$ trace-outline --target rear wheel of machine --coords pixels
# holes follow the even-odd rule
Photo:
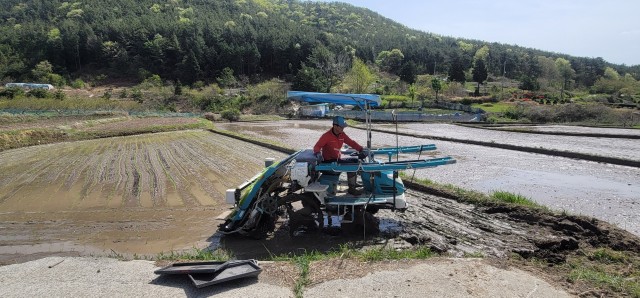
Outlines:
[[[364,232],[368,235],[374,235],[380,233],[379,225],[379,221],[374,215],[369,212],[365,211],[361,208],[356,208],[355,213],[349,212],[344,216],[343,220],[352,221],[349,223],[341,223],[341,229],[345,234],[356,235],[360,234]]]
[[[272,232],[275,228],[275,221],[271,215],[267,214],[262,214],[262,215],[255,229],[248,233],[248,236],[254,239],[259,240],[265,239],[271,231]]]
[[[295,211],[291,205],[288,209],[289,221],[289,231],[291,236],[294,236],[294,234],[299,228],[304,227],[305,231],[310,232],[317,232],[322,230],[324,226],[324,215],[319,202],[312,193],[306,193],[301,195],[301,200],[302,208]]]
[[[366,212],[373,214],[376,214],[380,209],[380,207],[375,205],[367,205],[366,210]]]

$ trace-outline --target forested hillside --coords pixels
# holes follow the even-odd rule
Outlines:
[[[138,0],[67,1],[53,0],[3,0],[0,4],[0,81],[27,80],[34,76],[33,68],[43,61],[49,61],[53,72],[68,80],[86,74],[104,74],[110,77],[139,78],[151,74],[188,84],[198,81],[213,81],[226,67],[238,76],[244,76],[255,81],[276,76],[293,81],[305,64],[322,70],[321,60],[340,63],[341,57],[354,55],[369,63],[379,62],[384,70],[412,80],[415,74],[446,73],[457,67],[466,72],[472,68],[478,54],[482,57],[488,73],[525,81],[536,79],[544,74],[545,63],[560,58],[568,60],[575,73],[575,86],[591,87],[609,66],[622,75],[627,73],[640,79],[639,66],[612,65],[600,58],[583,58],[502,44],[452,38],[410,29],[369,10],[342,3],[320,3],[291,0]]]

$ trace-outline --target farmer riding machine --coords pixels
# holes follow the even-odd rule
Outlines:
[[[312,104],[330,103],[337,105],[353,105],[361,108],[367,131],[367,147],[359,154],[352,149],[344,148],[341,152],[347,159],[351,159],[350,163],[338,162],[325,163],[309,149],[299,150],[280,161],[269,165],[261,172],[235,189],[227,190],[227,202],[234,204],[234,208],[219,229],[223,234],[232,234],[236,233],[262,239],[275,230],[275,225],[279,217],[288,217],[289,233],[293,236],[300,232],[320,231],[326,227],[333,227],[335,220],[339,222],[342,229],[348,232],[364,231],[368,233],[378,232],[378,221],[373,215],[380,209],[390,209],[396,211],[405,211],[408,207],[405,195],[405,187],[398,174],[400,170],[418,169],[456,163],[451,157],[420,159],[422,151],[436,150],[435,145],[400,146],[384,148],[371,148],[371,108],[381,105],[379,96],[370,94],[342,94],[289,91],[287,99]],[[346,182],[341,177],[343,172],[356,172],[364,190],[361,195],[351,195],[346,190]],[[408,153],[419,154],[418,159],[399,160],[399,155]]]

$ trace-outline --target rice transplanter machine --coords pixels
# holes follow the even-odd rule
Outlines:
[[[436,150],[436,145],[401,146],[382,148],[371,148],[371,108],[381,105],[379,96],[371,94],[345,94],[290,91],[287,99],[312,104],[328,103],[338,105],[356,105],[363,111],[367,134],[367,145],[363,154],[358,155],[353,149],[345,148],[341,151],[350,161],[349,163],[324,163],[314,155],[312,149],[300,150],[279,161],[267,166],[263,171],[236,188],[227,191],[227,202],[234,204],[234,208],[219,229],[223,234],[232,234],[236,233],[260,239],[265,237],[275,229],[278,218],[287,215],[289,220],[289,231],[292,236],[301,231],[320,231],[326,226],[333,226],[333,218],[337,219],[343,230],[373,233],[378,232],[378,220],[373,216],[379,209],[406,210],[408,206],[405,196],[405,187],[398,175],[398,171],[433,167],[456,163],[452,157],[420,159],[421,152]],[[346,192],[346,182],[341,177],[343,172],[356,172],[363,188],[362,195],[352,196]],[[418,159],[399,160],[399,155],[404,153],[419,154]]]

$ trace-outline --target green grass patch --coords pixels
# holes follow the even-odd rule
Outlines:
[[[631,297],[640,298],[640,260],[637,253],[629,251],[616,251],[609,248],[600,248],[592,249],[586,248],[577,254],[570,257],[566,263],[560,264],[555,268],[560,271],[557,274],[565,276],[567,281],[576,284],[580,291],[592,292],[593,296],[608,297]],[[513,259],[522,261],[528,264],[544,270],[549,268],[549,264],[544,260],[533,258],[525,260],[519,255],[513,255]]]
[[[192,250],[179,252],[172,251],[168,253],[162,253],[158,254],[155,258],[157,260],[168,260],[172,261],[181,260],[199,260],[222,261],[227,261],[233,259],[233,254],[227,250],[219,249],[214,250],[193,248]]]
[[[542,208],[544,207],[536,203],[530,199],[519,194],[514,194],[509,192],[503,191],[496,191],[491,194],[492,198],[498,201],[514,204],[522,206],[537,208]]]
[[[252,121],[275,121],[286,120],[286,118],[276,115],[269,115],[266,114],[262,115],[240,115],[240,120],[238,121],[243,121],[247,122]]]
[[[400,101],[402,102],[407,101],[411,101],[411,98],[407,96],[401,95],[383,95],[382,97],[381,95],[381,100],[392,101]]]
[[[23,123],[33,122],[39,119],[39,117],[35,115],[31,115],[27,114],[28,115],[21,114],[15,115],[13,114],[0,112],[0,123],[4,124]]]
[[[312,260],[316,260],[320,255],[314,252],[312,253],[294,257],[292,261],[300,271],[300,275],[296,281],[294,285],[294,293],[296,297],[303,297],[304,288],[310,283],[309,274],[309,266]]]
[[[328,260],[337,258],[342,259],[355,259],[361,261],[373,262],[389,260],[412,259],[426,259],[437,255],[427,247],[419,247],[408,250],[397,250],[385,247],[375,247],[370,249],[362,250],[356,249],[347,244],[340,245],[339,249],[326,252],[310,251],[306,251],[300,254],[289,254],[276,256],[272,256],[270,260],[277,261],[288,261],[293,263],[300,271],[300,275],[296,281],[294,287],[294,292],[296,297],[303,297],[304,288],[309,285],[310,281],[309,276],[309,265],[314,261]]]
[[[579,264],[571,264],[572,269],[568,276],[568,280],[572,282],[585,282],[595,287],[608,289],[621,295],[622,296],[640,298],[640,276],[637,272],[634,274],[624,274],[621,272],[614,272],[607,267]]]
[[[405,173],[401,171],[400,177],[405,180],[411,180],[415,183],[425,186],[439,192],[445,193],[456,197],[465,201],[481,205],[487,205],[499,203],[504,205],[504,203],[514,205],[527,207],[548,212],[552,212],[549,208],[536,203],[530,199],[518,194],[515,194],[504,191],[496,191],[491,194],[487,194],[471,190],[467,190],[451,184],[440,184],[427,179],[414,178],[410,177]]]
[[[306,251],[301,254],[289,254],[276,256],[272,256],[270,260],[277,261],[287,261],[293,263],[297,267],[300,272],[300,275],[295,282],[293,292],[294,290],[295,297],[299,298],[303,297],[303,293],[306,286],[310,284],[309,273],[309,267],[312,261],[315,261],[327,259],[337,256],[337,252],[334,251],[326,253],[321,253],[317,251]]]
[[[45,144],[64,141],[68,141],[70,138],[64,131],[48,129],[25,129],[23,130],[15,130],[0,132],[0,151],[35,145]]]
[[[378,248],[370,249],[362,251],[358,251],[353,255],[357,258],[363,261],[378,261],[389,260],[412,259],[426,259],[434,256],[435,254],[427,247],[420,246],[420,247],[414,249],[408,250],[398,250],[386,248]]]
[[[23,97],[9,100],[0,100],[0,110],[16,110],[39,111],[89,111],[101,110],[110,111],[142,111],[143,109],[139,102],[128,100],[112,100],[100,98],[77,98],[75,97],[62,100],[51,98]]]
[[[627,254],[607,248],[600,248],[595,250],[595,251],[588,255],[590,259],[603,263],[610,263],[608,264],[619,263],[624,264],[630,262],[630,258]]]
[[[490,103],[474,104],[470,105],[474,108],[479,108],[489,113],[503,113],[514,106],[510,104],[502,102],[498,102],[496,103]]]

